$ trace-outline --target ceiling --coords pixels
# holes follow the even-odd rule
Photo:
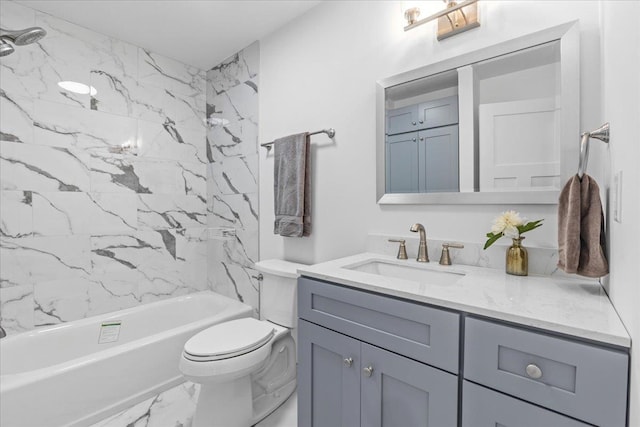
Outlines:
[[[244,0],[228,1],[206,0],[17,0],[17,2],[104,34],[120,39],[205,70],[209,69],[236,52],[306,12],[321,2],[316,0],[290,0],[282,1],[270,0],[254,1]]]

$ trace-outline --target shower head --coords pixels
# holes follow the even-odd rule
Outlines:
[[[8,43],[0,39],[0,57],[8,55],[14,52],[14,48]]]
[[[10,41],[14,43],[15,45],[20,46],[29,44],[34,43],[41,39],[46,35],[46,31],[40,27],[32,27],[22,30],[8,30],[0,28],[0,39],[5,39]]]

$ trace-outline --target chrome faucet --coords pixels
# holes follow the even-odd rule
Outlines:
[[[417,223],[411,226],[410,231],[413,232],[419,232],[420,239],[419,246],[418,255],[416,259],[419,262],[429,262],[427,247],[425,227],[421,224]]]
[[[7,336],[5,335],[7,335],[5,330],[0,326],[0,338],[3,338]]]

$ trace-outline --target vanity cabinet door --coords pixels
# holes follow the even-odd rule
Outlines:
[[[457,95],[447,97],[420,103],[418,106],[418,125],[419,129],[435,128],[436,127],[445,126],[458,123],[458,99]]]
[[[356,340],[300,319],[299,323],[298,346],[299,355],[298,372],[298,427],[351,427],[360,426],[360,342]]]
[[[418,105],[412,105],[387,111],[386,116],[386,135],[392,135],[414,131],[418,129]]]
[[[418,167],[419,175],[419,192],[459,192],[459,150],[458,125],[452,125],[438,128],[425,130],[418,133],[418,153],[419,163]]]
[[[452,427],[457,426],[458,381],[456,376],[362,342],[361,347],[361,409],[362,427],[425,426]]]
[[[565,416],[491,390],[464,380],[462,403],[462,427],[495,427],[499,426],[518,427],[539,427],[543,426],[564,427],[588,427],[589,425]]]
[[[419,171],[417,133],[413,132],[411,133],[388,136],[386,144],[386,191],[390,193],[409,193],[418,191],[418,175]]]

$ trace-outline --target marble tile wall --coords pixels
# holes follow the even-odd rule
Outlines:
[[[7,0],[2,1],[1,27],[22,28],[36,25],[47,29],[47,36],[35,45],[16,47],[15,53],[0,59],[0,321],[9,334],[76,319],[207,288],[207,225],[212,214],[207,211],[207,178],[212,156],[205,136],[206,72]],[[72,80],[95,86],[95,96],[74,94],[58,88],[57,81]],[[116,154],[112,150],[127,144],[135,146],[131,152]],[[243,216],[242,202],[227,201]],[[218,206],[215,212],[227,217],[230,211]]]
[[[259,43],[255,42],[207,72],[206,93],[206,111],[209,125],[207,131],[207,200],[207,224],[212,228],[208,247],[208,275],[209,287],[215,291],[242,301],[253,306],[257,317],[259,306],[259,286],[253,264],[258,260],[258,84]]]

